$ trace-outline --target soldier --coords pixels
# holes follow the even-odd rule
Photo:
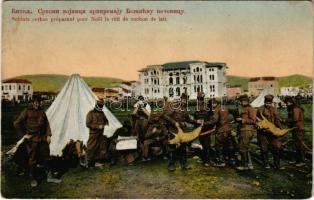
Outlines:
[[[229,117],[229,109],[223,105],[221,105],[221,103],[220,99],[214,99],[216,98],[212,99],[212,103],[213,115],[209,123],[216,126],[215,145],[215,147],[217,155],[217,159],[216,166],[223,167],[225,166],[224,152],[228,153],[229,160],[232,165],[235,161],[235,156],[234,152],[235,148],[235,144],[234,144],[231,132],[231,129]]]
[[[294,142],[295,144],[296,152],[295,156],[296,162],[296,166],[300,167],[305,165],[305,159],[304,138],[304,110],[301,106],[297,105],[293,99],[293,98],[289,96],[285,98],[285,102],[287,105],[288,117],[289,118],[284,121],[287,122],[289,128],[291,128],[295,127],[295,128],[292,133]]]
[[[239,123],[239,127],[238,130],[240,130],[239,145],[239,149],[241,156],[241,165],[237,167],[238,170],[242,170],[253,169],[253,165],[249,165],[249,157],[250,159],[249,150],[250,142],[253,136],[256,131],[256,112],[254,108],[249,104],[249,99],[247,95],[241,95],[240,98],[242,108],[239,113],[239,117],[235,120]]]
[[[119,136],[123,137],[127,137],[132,136],[132,128],[131,123],[128,119],[123,122],[123,126],[119,128],[115,131],[113,135],[110,139],[109,151],[110,153],[110,165],[114,165],[117,161],[120,156],[122,157],[123,161],[129,165],[132,165],[138,155],[136,151],[137,150],[129,150],[117,151],[116,146],[118,142],[118,138]]]
[[[280,154],[281,142],[279,137],[275,136],[271,133],[265,129],[260,129],[257,133],[257,137],[259,145],[261,149],[261,154],[264,168],[268,169],[270,168],[268,158],[268,147],[270,146],[272,147],[272,151],[274,164],[274,168],[277,169],[283,169],[285,168],[280,166]],[[275,107],[272,105],[274,96],[272,95],[266,95],[264,98],[264,105],[259,108],[258,109],[257,115],[258,119],[262,119],[263,115],[269,122],[273,123],[277,127],[282,129],[281,121]]]
[[[211,134],[208,132],[215,127],[212,125],[206,123],[210,121],[212,114],[213,114],[211,110],[207,109],[205,106],[204,99],[202,100],[200,100],[198,104],[200,109],[199,111],[195,111],[194,115],[194,119],[198,120],[202,120],[204,123],[203,127],[202,128],[201,133],[199,137],[199,140],[202,146],[201,154],[201,158],[204,166],[207,167],[209,167],[209,163],[210,159],[209,160],[209,155],[211,148]]]
[[[187,95],[183,93],[181,97],[181,102],[179,102],[175,105],[169,106],[167,110],[164,110],[163,115],[163,116],[167,123],[167,127],[169,132],[169,137],[173,133],[177,133],[178,129],[175,127],[179,126],[183,129],[187,127],[186,126],[185,122],[196,123],[194,120],[192,120],[187,112],[187,105],[188,99]],[[169,156],[169,161],[168,170],[171,171],[175,171],[175,161],[176,157],[178,157],[180,161],[181,168],[184,169],[188,169],[192,168],[188,165],[187,160],[186,150],[187,144],[182,142],[178,148],[176,148],[176,145],[170,145],[168,146]]]
[[[167,142],[168,136],[168,131],[164,124],[163,120],[162,120],[160,115],[154,115],[156,116],[152,116],[152,117],[149,121],[147,132],[144,138],[143,149],[143,161],[146,161],[150,159],[149,157],[150,147],[153,145],[159,147],[160,152],[164,152],[163,153],[166,151],[165,147],[168,141]]]
[[[50,127],[49,122],[45,113],[45,112],[40,109],[40,101],[39,97],[34,97],[32,100],[32,105],[21,113],[18,117],[14,122],[14,126],[20,134],[24,135],[25,140],[24,140],[26,147],[28,159],[27,165],[27,169],[29,172],[31,180],[31,186],[35,188],[38,184],[35,175],[37,171],[37,167],[47,167],[50,157],[50,153],[49,144],[51,141],[51,131]]]
[[[142,146],[147,128],[148,123],[151,112],[151,110],[150,105],[146,102],[144,101],[144,97],[139,95],[137,103],[134,106],[135,110],[134,108],[133,114],[135,117],[135,124],[134,126],[135,132],[139,140],[140,145]]]
[[[86,119],[86,125],[89,129],[89,137],[87,143],[86,155],[87,161],[87,166],[88,168],[93,167],[95,166],[95,162],[97,161],[104,160],[106,157],[107,153],[106,140],[107,138],[103,135],[104,129],[105,126],[109,124],[109,123],[103,111],[104,101],[104,99],[100,98],[96,102],[94,109],[88,112]]]

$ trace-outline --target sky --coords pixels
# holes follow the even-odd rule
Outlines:
[[[2,36],[2,79],[28,74],[64,74],[69,75],[77,72],[83,76],[99,76],[120,78],[126,80],[138,80],[138,71],[148,65],[161,64],[178,61],[197,60],[211,62],[225,62],[228,66],[227,74],[250,77],[259,76],[284,76],[294,74],[300,74],[312,76],[313,56],[313,12],[311,2],[306,1],[292,2],[259,1],[215,2],[198,1],[184,2],[161,2],[155,1],[145,2],[94,2],[75,1],[67,2],[22,2],[7,1],[3,3]],[[30,9],[34,12],[31,16],[35,16],[39,8],[48,9],[123,9],[184,9],[184,15],[160,15],[168,18],[167,22],[124,22],[107,23],[103,22],[93,23],[89,22],[71,23],[34,23],[16,22],[11,19],[13,9]],[[139,15],[133,13],[134,17]]]

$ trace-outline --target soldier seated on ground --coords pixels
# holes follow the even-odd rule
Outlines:
[[[150,120],[149,120],[147,132],[145,135],[143,144],[142,149],[142,161],[145,161],[150,160],[151,155],[152,156],[157,156],[166,155],[166,147],[168,140],[168,133],[167,129],[164,124],[165,123],[161,120],[161,116],[157,115],[153,115],[155,116],[152,116]]]
[[[83,144],[83,142],[79,140],[75,141],[71,139],[62,150],[62,155],[61,157],[57,156],[51,156],[51,158],[48,163],[50,170],[50,174],[48,174],[48,179],[52,177],[53,176],[59,178],[64,174],[71,168],[74,168],[78,166],[84,159],[85,161],[85,152],[86,148]]]
[[[120,161],[129,165],[133,165],[134,161],[135,161],[139,154],[137,149],[125,150],[117,150],[116,146],[117,146],[118,141],[118,137],[128,137],[133,135],[133,130],[131,124],[132,123],[128,120],[125,120],[123,123],[123,127],[119,128],[115,131],[113,135],[110,139],[109,150],[110,164],[112,165],[116,164],[117,161]]]

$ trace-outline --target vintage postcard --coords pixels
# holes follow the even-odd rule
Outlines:
[[[313,105],[313,6],[311,1],[3,1],[2,9],[1,129],[1,194],[3,198],[71,198],[134,199],[138,198],[181,199],[275,199],[303,199],[312,197],[312,177],[313,125],[312,121]]]

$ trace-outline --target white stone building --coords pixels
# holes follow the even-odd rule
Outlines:
[[[149,99],[157,99],[162,98],[165,96],[171,100],[180,98],[182,93],[186,93],[190,99],[196,99],[198,91],[203,91],[208,98],[219,97],[226,96],[226,71],[227,67],[225,63],[211,63],[199,61],[187,61],[183,62],[178,62],[168,63],[161,65],[151,65],[139,71],[139,80],[140,94]]]
[[[2,82],[1,90],[2,92],[2,99],[5,99],[10,101],[15,100],[13,101],[19,102],[23,101],[25,102],[31,100],[33,93],[32,83],[30,81],[22,79],[10,79]]]
[[[281,87],[280,90],[280,94],[283,96],[297,96],[299,94],[300,90],[298,87]]]

